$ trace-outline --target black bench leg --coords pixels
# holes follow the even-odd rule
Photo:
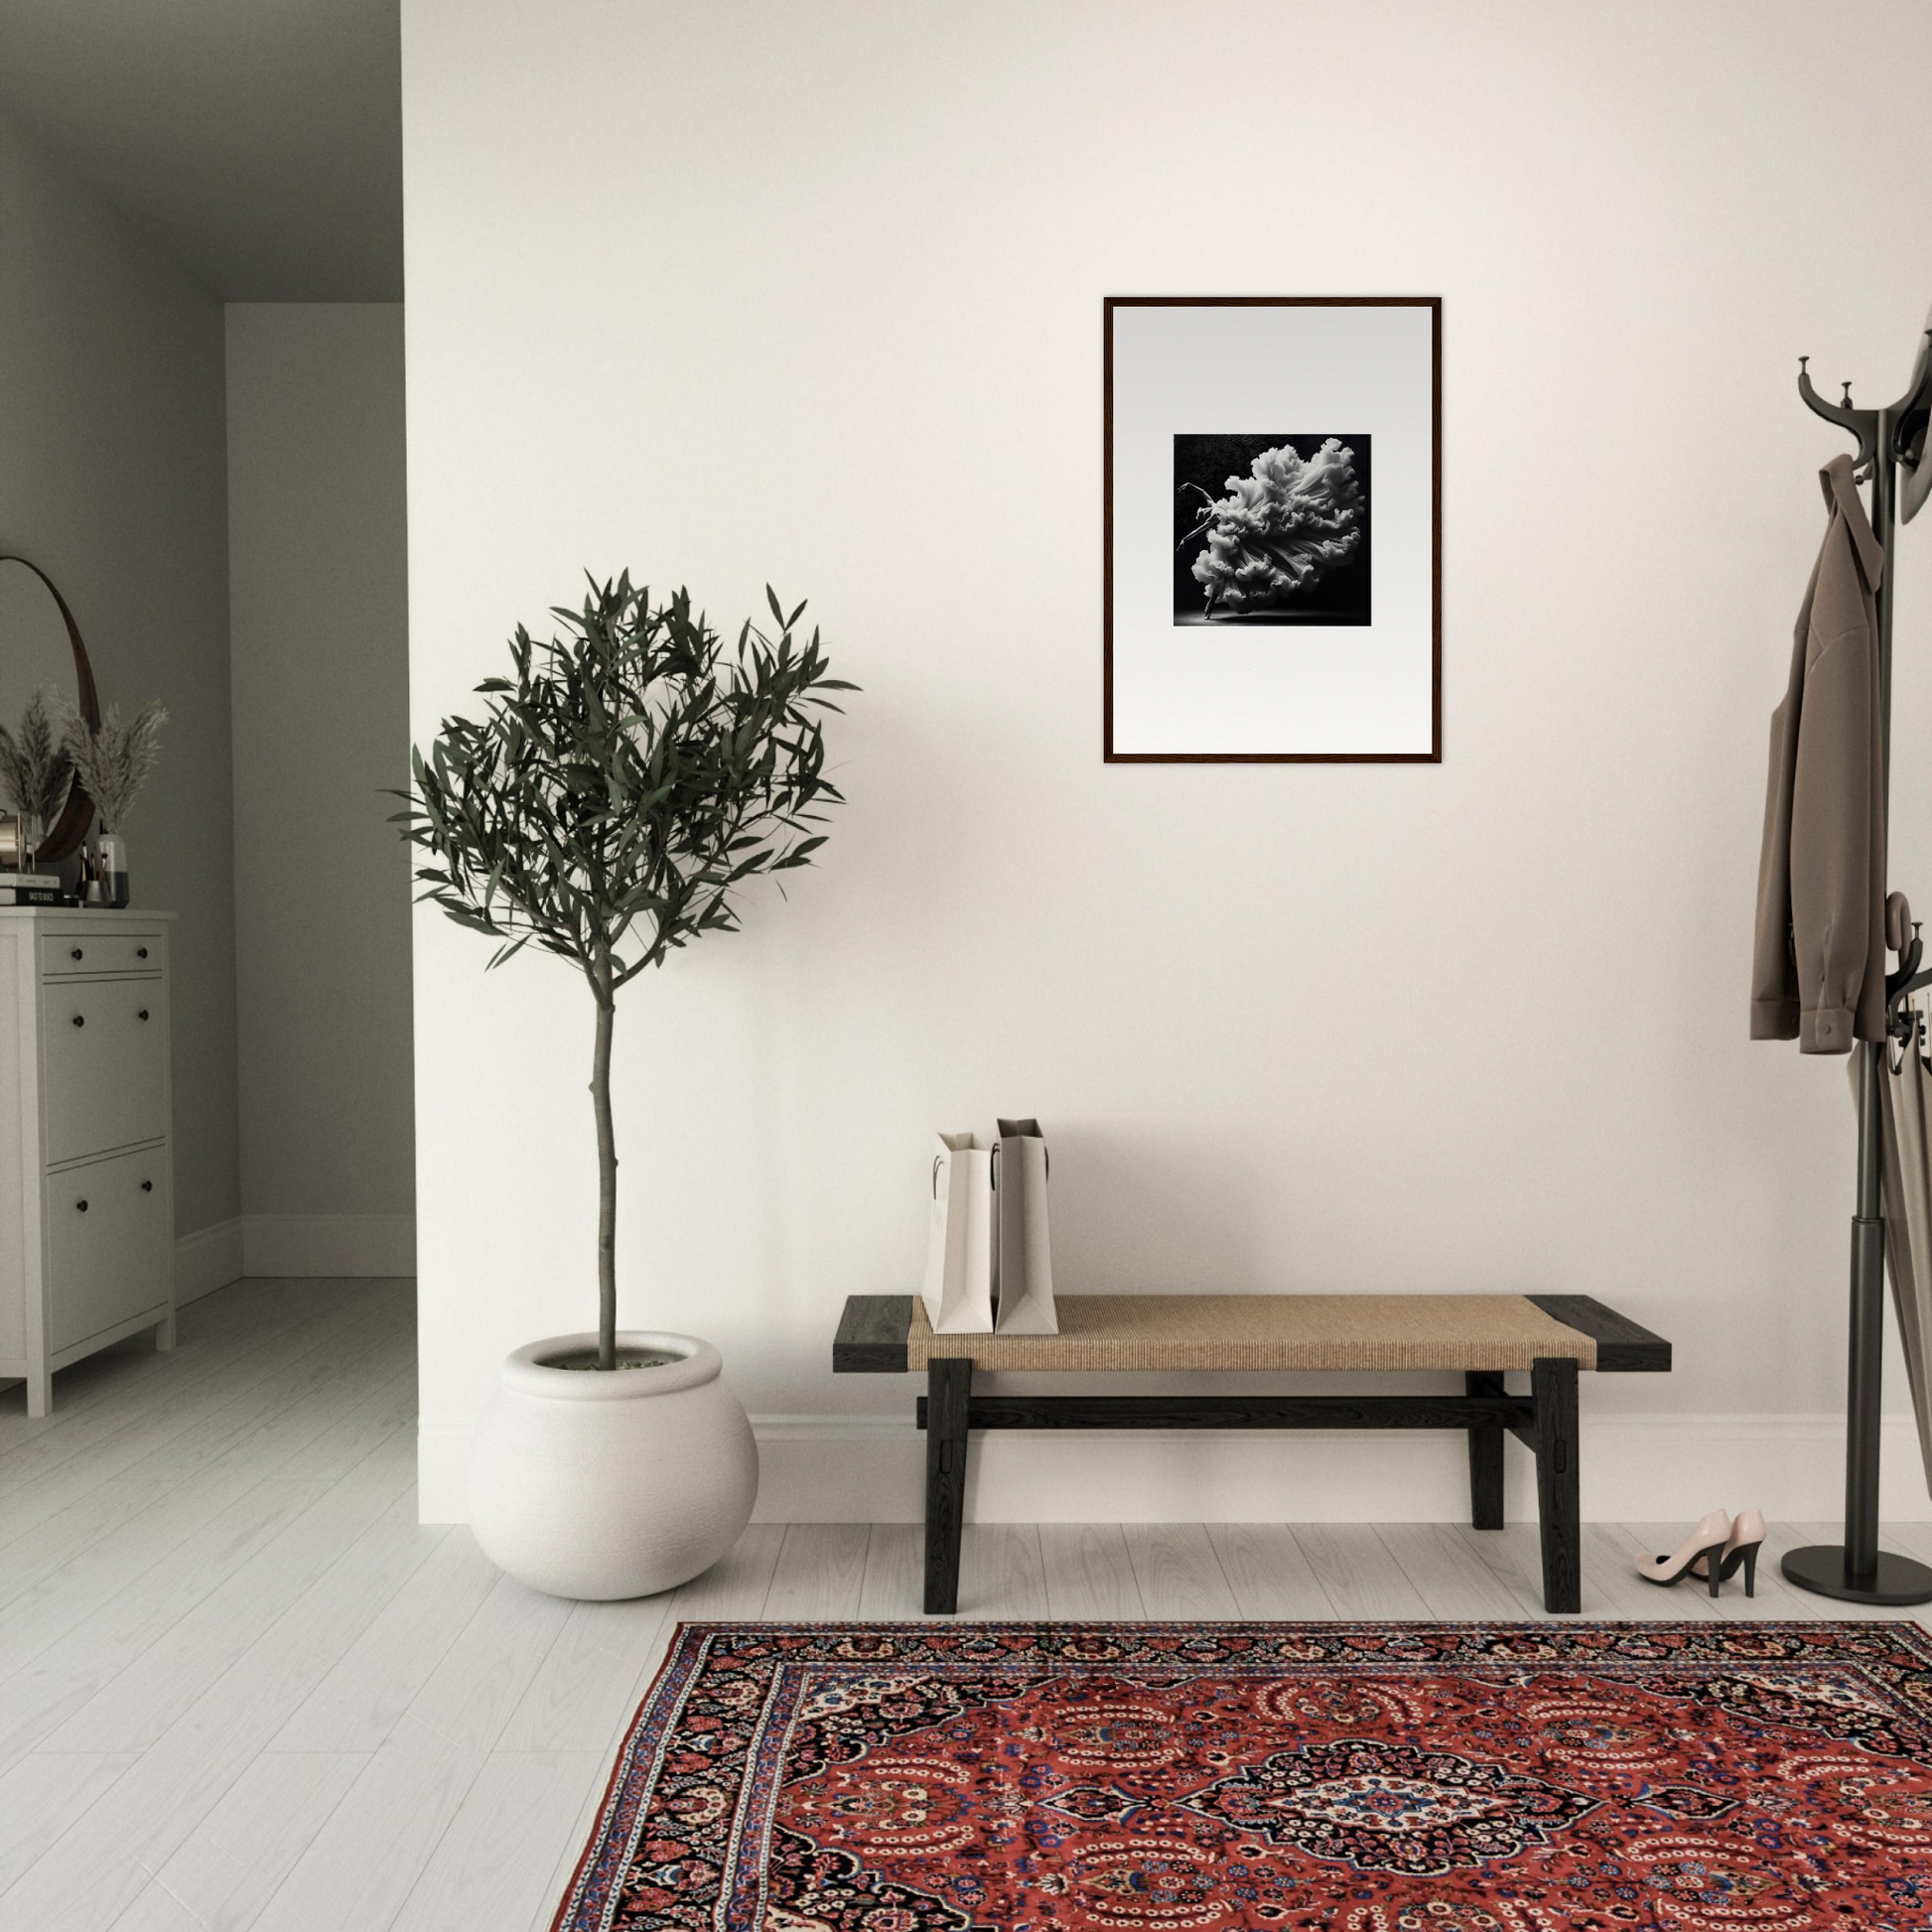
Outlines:
[[[1546,1609],[1554,1615],[1581,1611],[1581,1535],[1578,1435],[1578,1370],[1574,1359],[1538,1358],[1533,1365],[1532,1378],[1539,1510]]]
[[[1471,1498],[1471,1522],[1476,1530],[1501,1530],[1504,1526],[1504,1458],[1505,1433],[1502,1424],[1473,1427],[1467,1432]],[[1469,1397],[1505,1395],[1505,1379],[1500,1373],[1466,1372],[1464,1389]]]
[[[957,1607],[968,1443],[968,1411],[973,1365],[969,1359],[934,1358],[929,1361],[926,1430],[926,1459],[924,1610],[928,1613],[954,1613]]]

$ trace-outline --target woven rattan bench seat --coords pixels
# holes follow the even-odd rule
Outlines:
[[[1669,1344],[1588,1298],[1487,1294],[1243,1295],[1148,1294],[1059,1297],[1057,1335],[933,1334],[922,1302],[912,1297],[853,1297],[835,1346],[834,1366],[845,1371],[900,1372],[922,1370],[934,1359],[962,1359],[986,1370],[1068,1371],[1335,1370],[1358,1371],[1527,1371],[1538,1358],[1572,1359],[1583,1370],[1667,1369]]]

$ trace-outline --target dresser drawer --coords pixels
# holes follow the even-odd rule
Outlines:
[[[159,932],[115,932],[49,934],[41,939],[41,967],[45,978],[113,973],[159,972],[165,949]]]
[[[45,1224],[50,1272],[51,1347],[63,1350],[169,1302],[171,1293],[172,1243],[169,1150],[164,1146],[77,1167],[45,1177]]]
[[[165,1137],[170,1129],[166,1115],[167,1030],[161,981],[123,980],[46,984],[42,1001],[45,1080],[46,1162],[51,1165]]]

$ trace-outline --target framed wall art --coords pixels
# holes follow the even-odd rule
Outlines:
[[[1429,297],[1110,297],[1105,300],[1104,754],[1108,761],[1440,760],[1441,755],[1441,298]]]

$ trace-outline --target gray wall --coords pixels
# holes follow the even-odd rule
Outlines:
[[[40,563],[64,590],[87,642],[103,701],[130,706],[160,695],[172,711],[160,770],[136,809],[127,834],[138,904],[177,911],[174,1087],[178,1231],[187,1235],[238,1214],[232,812],[222,305],[3,116],[0,120],[0,545]]]
[[[404,488],[403,318],[400,304],[243,304],[227,309],[228,445],[241,1191],[251,1257],[263,1249],[265,1225],[326,1216],[328,1228],[306,1227],[296,1248],[349,1267],[344,1240],[377,1253],[366,1226],[345,1236],[341,1222],[406,1216],[413,1210],[409,856],[386,821],[407,775],[407,600]]]

